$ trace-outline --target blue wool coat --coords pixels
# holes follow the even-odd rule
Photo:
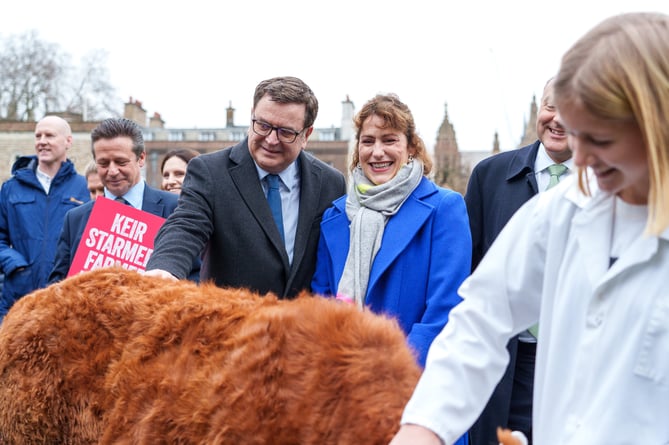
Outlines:
[[[416,351],[418,363],[424,366],[428,349],[434,338],[447,323],[449,311],[461,301],[456,290],[469,274],[471,265],[471,238],[467,214],[463,198],[460,194],[439,187],[424,177],[418,186],[408,198],[397,213],[388,220],[384,232],[381,246],[372,264],[365,303],[372,311],[389,315],[397,319],[401,327],[407,335],[409,344]],[[345,212],[346,195],[336,200],[323,216],[317,259],[316,270],[312,283],[313,292],[326,296],[335,295],[344,267],[349,248],[350,235],[348,218]]]

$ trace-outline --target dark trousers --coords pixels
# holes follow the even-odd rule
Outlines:
[[[532,444],[531,436],[532,430],[532,401],[536,348],[536,344],[520,342],[515,337],[509,343],[510,362],[504,375],[498,384],[482,413],[470,430],[470,445],[498,445],[496,430],[499,427],[522,431],[528,438],[530,445]]]

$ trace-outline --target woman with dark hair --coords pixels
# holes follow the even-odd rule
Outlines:
[[[163,159],[161,166],[162,181],[161,188],[163,190],[177,194],[180,194],[183,181],[186,173],[186,169],[189,161],[200,154],[199,152],[189,149],[176,149],[168,152]]]

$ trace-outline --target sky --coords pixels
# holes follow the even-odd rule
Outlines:
[[[562,54],[582,35],[606,17],[629,11],[657,11],[669,13],[669,0],[563,0],[556,2],[524,0],[513,1],[377,0],[191,0],[187,1],[121,0],[110,2],[72,0],[56,1],[35,0],[30,2],[9,2],[0,13],[0,38],[37,29],[40,39],[57,44],[72,56],[74,65],[89,51],[103,49],[108,52],[107,68],[119,98],[119,114],[128,98],[141,101],[149,116],[158,111],[169,128],[224,128],[228,104],[235,108],[235,125],[248,125],[255,86],[264,79],[285,75],[300,77],[313,89],[321,105],[315,127],[341,127],[342,101],[349,97],[358,111],[367,100],[379,93],[396,93],[412,110],[419,134],[431,148],[447,110],[461,150],[491,150],[496,131],[503,151],[518,147],[534,95],[539,102],[545,82],[557,72]]]

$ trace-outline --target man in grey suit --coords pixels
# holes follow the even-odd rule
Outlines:
[[[280,298],[293,298],[302,290],[309,290],[314,270],[322,213],[337,198],[345,193],[345,179],[341,173],[304,151],[318,112],[318,101],[309,87],[302,80],[292,77],[278,77],[262,81],[256,88],[248,137],[239,144],[217,152],[199,156],[190,161],[182,189],[179,205],[157,234],[153,253],[148,263],[146,274],[173,279],[186,278],[192,260],[203,252],[201,282],[212,281],[220,287],[243,287],[262,293],[272,292]],[[278,174],[281,203],[277,223],[268,202],[269,179]]]
[[[104,197],[112,199],[123,199],[128,204],[158,216],[165,218],[177,207],[177,198],[175,194],[154,189],[147,185],[141,175],[141,169],[145,163],[146,153],[141,129],[134,121],[123,119],[105,119],[91,133],[93,155],[97,168],[97,172],[104,186]],[[94,201],[90,201],[67,212],[62,230],[58,241],[54,267],[49,277],[49,283],[54,283],[66,277],[92,210]]]

